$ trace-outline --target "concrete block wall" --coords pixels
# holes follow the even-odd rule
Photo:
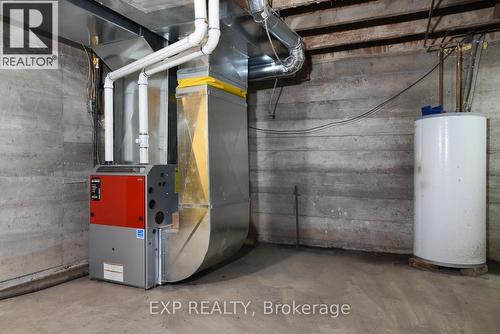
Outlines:
[[[59,70],[0,70],[0,153],[1,159],[0,170],[0,288],[6,287],[61,270],[67,267],[87,261],[88,238],[87,201],[87,176],[92,167],[92,130],[90,117],[86,110],[88,65],[83,49],[59,43]]]
[[[437,105],[437,70],[429,77],[373,116],[359,122],[305,135],[286,135],[266,134],[249,130],[251,183],[251,224],[260,241],[295,244],[294,185],[299,189],[299,218],[301,242],[306,245],[411,254],[413,233],[413,127],[423,105]],[[390,54],[326,60],[317,58],[313,59],[311,80],[296,86],[288,86],[283,89],[274,120],[269,117],[272,89],[260,90],[249,96],[249,124],[263,128],[286,129],[301,129],[356,116],[379,104],[413,82],[436,64],[437,54],[423,51],[408,51]],[[489,118],[488,225],[489,257],[500,261],[500,153],[500,105],[498,88],[500,84],[500,44],[492,43],[484,52],[472,111],[485,113]],[[445,75],[445,108],[454,111],[454,56],[447,59]]]

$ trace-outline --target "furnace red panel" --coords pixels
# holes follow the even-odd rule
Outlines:
[[[145,228],[145,177],[141,176],[101,175],[92,175],[90,178],[90,191],[91,195],[90,204],[90,223],[94,224],[133,228]]]

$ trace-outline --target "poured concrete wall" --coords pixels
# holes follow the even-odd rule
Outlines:
[[[61,43],[60,47],[59,70],[0,70],[0,247],[0,288],[12,285],[86,261],[87,257],[87,189],[86,176],[92,168],[91,122],[86,107],[86,99],[88,67],[84,51]]]
[[[305,135],[292,135],[288,136],[250,132],[250,154],[252,214],[251,218],[254,231],[262,241],[282,243],[295,243],[296,230],[295,225],[293,188],[297,184],[299,191],[299,218],[301,243],[308,245],[401,253],[412,253],[413,215],[413,128],[415,119],[420,115],[420,107],[428,104],[437,105],[437,70],[421,83],[373,116],[359,122]],[[311,80],[300,85],[284,87],[277,109],[276,120],[268,118],[271,89],[259,91],[249,96],[249,124],[264,128],[301,129],[356,116],[379,104],[413,82],[436,64],[437,54],[423,51],[402,52],[402,53],[338,59],[313,58]],[[489,118],[488,225],[489,257],[500,260],[500,98],[500,44],[492,44],[484,52],[472,111],[485,113]],[[454,111],[454,56],[447,60],[445,78],[446,82],[445,107]]]

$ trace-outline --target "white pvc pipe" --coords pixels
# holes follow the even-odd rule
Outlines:
[[[149,148],[149,142],[148,111],[148,88],[147,84],[148,82],[147,78],[142,71],[138,81],[139,99],[139,137],[137,141],[139,144],[139,151],[140,163],[149,163],[149,156],[148,152]],[[145,110],[147,112],[140,112]]]
[[[148,75],[146,71],[142,71],[139,76],[138,84],[139,86],[139,137],[136,141],[139,143],[140,163],[149,163],[149,145],[148,122],[149,122],[148,115],[149,110],[148,107]],[[186,54],[180,54],[178,58],[173,60],[169,63],[170,67],[165,67],[162,71],[179,65],[197,57],[197,52]]]
[[[194,19],[195,30],[188,36],[164,48],[125,66],[108,74],[109,78],[114,81],[149,66],[161,61],[166,58],[174,55],[190,48],[193,47],[199,46],[205,37],[207,30],[207,9],[205,0],[195,0],[194,5],[195,21]]]
[[[160,72],[164,71],[169,69],[180,65],[197,58],[204,54],[200,50],[193,52],[187,52],[180,54],[176,57],[170,58],[168,62],[163,62],[154,67],[149,69],[145,69],[144,73],[148,77]]]
[[[148,82],[149,76],[143,70],[139,75],[138,83],[139,89],[138,88],[139,100],[139,137],[136,141],[139,145],[139,150],[140,162],[145,164],[149,163],[149,144],[148,121],[149,123],[148,114],[149,110],[148,105]],[[179,60],[185,58],[185,53],[182,53],[171,59],[175,60],[177,59]]]
[[[113,91],[114,81],[152,65],[169,57],[175,55],[188,49],[200,45],[204,38],[207,32],[207,10],[205,0],[194,0],[195,20],[194,19],[195,31],[188,36],[162,49],[129,64],[108,74],[105,79],[105,92],[104,97],[105,111],[105,162],[113,162],[114,158],[113,151],[114,146],[113,141]]]
[[[140,73],[138,82],[139,86],[139,101],[143,100],[147,100],[148,82],[148,77],[157,73],[164,71],[200,57],[204,55],[210,55],[218,44],[220,37],[219,8],[219,0],[209,0],[209,24],[208,39],[202,49],[197,51],[189,51],[171,58],[168,58],[151,68],[147,68]],[[142,142],[148,142],[149,138],[147,133],[148,111],[147,101],[139,104],[139,128],[147,131],[143,133],[140,129],[140,136],[138,141],[140,145],[140,151],[141,163],[149,163],[149,145],[143,145]]]
[[[208,55],[211,54],[218,44],[220,36],[220,23],[219,10],[220,4],[219,0],[209,0],[209,17],[208,21],[209,25],[208,39],[205,45],[203,46],[202,51],[203,53]]]
[[[160,72],[171,68],[204,55],[210,55],[214,51],[218,44],[220,37],[219,3],[219,0],[209,0],[209,22],[208,39],[202,49],[193,53],[189,53],[183,58],[175,58],[177,59],[168,58],[156,65],[150,68],[145,68],[145,75],[150,76]]]
[[[133,162],[133,154],[134,150],[133,139],[132,118],[133,120],[134,102],[136,84],[133,80],[126,85],[125,93],[124,116],[124,127],[123,150],[123,160],[126,162]]]
[[[104,120],[105,142],[105,162],[112,162],[114,154],[113,149],[114,148],[113,141],[114,132],[113,126],[114,122],[113,117],[113,81],[106,76],[104,87],[104,113],[105,117]]]
[[[168,141],[169,121],[168,117],[169,107],[169,96],[168,98],[169,90],[169,82],[168,75],[161,81],[160,88],[160,93],[159,97],[160,105],[159,117],[158,124],[159,122],[158,141],[158,147],[160,152],[159,161],[160,164],[168,164]]]

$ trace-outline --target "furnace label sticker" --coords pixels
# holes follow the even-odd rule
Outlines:
[[[118,282],[122,282],[124,281],[123,276],[123,265],[119,264],[108,263],[104,262],[103,265],[103,271],[104,273],[103,278],[107,280],[117,281]]]
[[[100,178],[91,178],[91,186],[90,184],[91,190],[91,200],[97,201],[101,199],[101,182]]]
[[[144,239],[144,229],[137,229],[136,232],[136,238],[139,239]]]

